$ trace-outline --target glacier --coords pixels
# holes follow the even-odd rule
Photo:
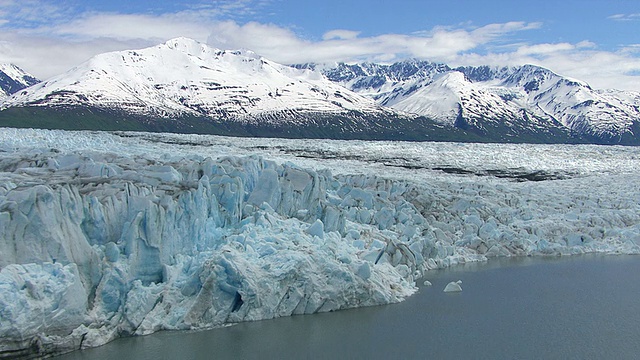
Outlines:
[[[54,354],[100,345],[122,336],[149,334],[161,330],[198,330],[232,323],[398,302],[417,291],[416,280],[427,277],[429,270],[501,256],[559,256],[589,253],[640,254],[640,186],[638,182],[640,149],[615,146],[522,145],[263,139],[241,139],[216,136],[134,133],[75,132],[1,128],[0,137],[0,355]]]

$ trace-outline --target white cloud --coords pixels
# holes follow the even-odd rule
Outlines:
[[[121,40],[140,39],[166,39],[181,36],[189,37],[201,41],[205,41],[212,28],[208,24],[208,19],[202,17],[191,12],[173,14],[151,15],[129,14],[108,14],[100,13],[86,15],[78,19],[55,27],[51,29],[52,33],[60,36],[81,39],[110,38]]]
[[[516,52],[517,54],[524,55],[542,55],[568,51],[577,49],[577,45],[572,44],[568,43],[558,43],[554,44],[539,44],[528,46],[527,45],[519,47]]]
[[[434,61],[447,61],[456,57],[459,53],[473,50],[509,33],[535,28],[540,25],[517,22],[502,24],[492,24],[472,30],[436,28],[432,30],[409,35],[401,34],[387,34],[360,38],[358,32],[343,30],[335,30],[325,33],[321,41],[303,40],[292,31],[275,25],[252,22],[242,25],[232,21],[216,23],[208,42],[217,47],[229,49],[238,48],[248,48],[268,58],[284,63],[354,61],[377,59],[383,58],[391,61],[405,57],[429,58]]]
[[[631,44],[622,48],[621,52],[628,54],[633,54],[640,53],[640,44]]]
[[[485,41],[489,41],[501,36],[518,31],[539,29],[543,24],[539,22],[525,23],[527,22],[507,22],[509,23],[495,24],[490,24],[476,29],[471,32],[478,38]]]
[[[515,66],[525,64],[532,64],[545,67],[561,75],[588,82],[593,88],[600,89],[612,88],[619,89],[640,91],[640,62],[640,58],[622,50],[617,52],[601,51],[593,48],[591,42],[582,42],[577,44],[540,44],[533,46],[522,45],[515,51],[500,53],[492,53],[481,55],[473,53],[461,55],[449,64],[454,66],[463,65],[474,65]]]
[[[44,24],[60,22],[70,17],[73,12],[69,6],[65,6],[64,3],[38,0],[0,0],[0,17],[5,22],[24,27],[36,27]]]
[[[629,56],[621,52],[591,51],[579,51],[566,54],[558,54],[542,59],[543,65],[553,70],[558,73],[588,82],[593,88],[611,88],[640,91],[639,82],[640,78],[630,74],[636,74],[640,69],[640,58]]]
[[[49,1],[31,0],[0,0],[0,63],[14,63],[37,76],[44,79],[64,72],[97,54],[109,51],[140,48],[154,45],[174,37],[184,36],[205,42],[211,32],[211,23],[217,15],[231,10],[240,11],[240,6],[230,6],[235,1],[224,1],[220,2],[225,8],[217,9],[207,5],[203,8],[186,10],[178,12],[155,15],[151,14],[85,13],[74,14],[67,8],[53,4]],[[243,1],[244,7],[248,1]]]
[[[152,45],[152,43],[143,40],[133,41],[119,41],[112,39],[94,39],[80,42],[63,40],[40,36],[18,34],[14,32],[1,32],[0,37],[0,63],[13,63],[36,76],[43,79],[62,73],[98,54],[104,52],[126,49],[134,49]]]
[[[606,18],[608,19],[616,21],[640,21],[640,13],[633,13],[631,14],[618,14],[612,15]]]
[[[597,46],[596,44],[592,42],[587,40],[585,40],[578,42],[576,45],[577,48],[585,49],[586,48],[596,48]]]
[[[474,29],[437,28],[409,35],[389,34],[361,38],[354,32],[327,32],[320,41],[303,40],[290,30],[273,25],[256,23],[241,25],[231,21],[216,24],[209,42],[215,46],[226,48],[249,48],[266,57],[284,63],[351,61],[374,61],[391,62],[408,57],[412,57],[448,63],[453,66],[464,65],[493,65],[497,66],[531,64],[543,66],[563,75],[586,81],[596,88],[615,88],[640,91],[640,79],[637,75],[640,71],[640,59],[636,55],[640,46],[628,46],[616,52],[600,51],[595,43],[589,41],[533,44],[521,43],[503,45],[500,52],[487,51],[495,41],[502,41],[512,33],[541,28],[541,23],[512,22],[504,24],[491,24]]]
[[[361,33],[357,31],[346,30],[340,29],[335,29],[337,30],[332,30],[325,33],[322,37],[323,40],[344,40],[355,39]]]

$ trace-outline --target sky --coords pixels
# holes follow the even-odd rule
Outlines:
[[[611,88],[640,91],[640,0],[421,0],[296,0],[202,0],[180,1],[150,0],[0,0],[0,63],[13,63],[43,80],[61,74],[99,53],[152,46],[180,36],[188,37],[222,49],[249,49],[271,60],[286,64],[312,62],[321,63],[369,61],[387,63],[413,58],[445,63],[451,66],[473,65],[514,66],[528,64],[543,66],[559,74],[585,81],[595,88]]]

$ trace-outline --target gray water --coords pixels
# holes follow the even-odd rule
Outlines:
[[[432,287],[421,286],[418,293],[399,304],[247,323],[201,332],[161,332],[149,336],[120,339],[102,347],[67,354],[58,359],[351,359],[638,359],[640,353],[640,256],[581,256],[571,258],[495,260],[482,264],[471,264],[428,273],[427,279],[434,283]],[[463,281],[461,293],[446,293],[442,291],[447,283],[459,279]]]

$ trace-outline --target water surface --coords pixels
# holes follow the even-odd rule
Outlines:
[[[102,347],[67,354],[59,359],[383,359],[542,359],[635,359],[640,353],[640,256],[579,256],[571,258],[496,260],[481,264],[470,264],[428,273],[427,278],[433,283],[432,287],[421,286],[418,293],[399,304],[238,324],[229,327],[199,332],[161,332],[149,336],[120,339]],[[463,281],[462,293],[446,293],[442,291],[447,283],[459,279]]]

